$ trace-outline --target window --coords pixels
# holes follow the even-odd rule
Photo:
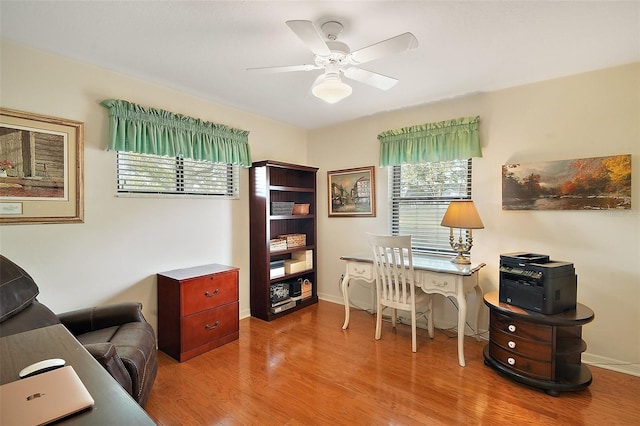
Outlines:
[[[238,198],[238,176],[239,166],[234,165],[192,160],[181,157],[172,157],[117,151],[117,193],[156,194],[219,196],[227,198]]]
[[[415,252],[425,254],[447,254],[454,253],[449,243],[449,229],[440,225],[450,201],[462,199],[471,199],[471,159],[416,164],[406,164],[399,166],[392,166],[389,175],[389,190],[391,229],[392,235],[412,235],[412,244]]]

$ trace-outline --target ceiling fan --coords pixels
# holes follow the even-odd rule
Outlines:
[[[343,25],[336,21],[327,21],[321,25],[321,32],[311,21],[301,20],[291,20],[285,22],[289,27],[315,55],[314,64],[253,68],[246,71],[268,73],[317,70],[324,69],[324,73],[317,78],[312,87],[312,93],[317,97],[329,103],[335,103],[349,96],[352,92],[352,88],[341,80],[341,73],[345,77],[387,91],[399,81],[394,78],[360,68],[361,64],[418,47],[418,42],[414,35],[408,32],[399,35],[360,49],[353,51],[344,43],[336,40],[343,30]]]

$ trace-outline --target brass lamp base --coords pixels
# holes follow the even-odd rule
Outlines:
[[[450,262],[457,264],[471,264],[471,262],[469,258],[463,257],[465,256],[461,253],[463,252],[459,252],[457,256],[451,259]]]
[[[471,262],[469,258],[464,257],[463,253],[469,253],[473,245],[473,240],[472,233],[471,229],[468,230],[468,234],[466,238],[466,242],[463,242],[462,233],[461,229],[458,241],[459,242],[455,242],[453,232],[453,228],[450,228],[450,232],[449,241],[452,249],[458,253],[456,257],[450,260],[452,263],[461,264],[470,264]]]

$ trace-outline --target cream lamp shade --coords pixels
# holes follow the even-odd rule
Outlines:
[[[459,200],[457,201],[452,201],[449,205],[447,210],[440,225],[452,228],[471,229],[483,229],[484,226],[472,200]]]
[[[313,86],[312,91],[313,95],[328,103],[332,104],[336,103],[349,96],[352,92],[352,88],[341,80],[338,74],[328,73],[324,77],[319,79],[317,83]]]
[[[469,258],[464,256],[464,253],[469,253],[473,244],[472,229],[483,229],[484,227],[473,201],[469,200],[457,200],[450,203],[440,224],[450,228],[450,234],[449,239],[452,249],[457,252],[457,256],[450,261],[458,264],[471,264]],[[454,240],[453,228],[460,228],[458,242]],[[463,233],[462,228],[468,231],[463,242]]]

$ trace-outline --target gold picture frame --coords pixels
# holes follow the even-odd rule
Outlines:
[[[375,217],[376,213],[375,190],[375,166],[364,167],[331,171],[327,171],[328,179],[328,201],[329,217]]]
[[[76,121],[0,108],[0,224],[38,224],[61,223],[82,223],[84,219],[83,188],[84,123]]]
[[[630,210],[632,201],[631,185],[632,181],[632,154],[619,155],[523,163],[506,164],[502,166],[502,210],[580,210],[584,211],[615,210]]]

